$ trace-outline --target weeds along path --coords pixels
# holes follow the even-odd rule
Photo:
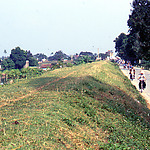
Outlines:
[[[27,94],[22,96],[15,99],[6,100],[9,102],[4,102],[4,103],[0,105],[0,108],[7,105],[10,105],[10,102],[14,101],[12,102],[18,101],[22,99],[26,98],[30,96],[43,88],[49,85],[62,79],[64,79],[71,75],[75,73],[77,71],[72,71],[74,72],[71,72],[68,74],[64,76],[49,82],[39,87],[34,90],[30,91],[31,92]]]

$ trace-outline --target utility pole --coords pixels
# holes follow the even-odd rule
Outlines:
[[[98,56],[97,60],[100,60],[99,51],[99,47],[98,49]]]
[[[98,49],[98,60],[99,58],[99,47]]]

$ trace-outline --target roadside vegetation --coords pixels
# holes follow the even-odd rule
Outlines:
[[[0,80],[3,84],[1,85],[0,86],[2,86],[4,84],[6,85],[12,82],[17,82],[21,79],[25,78],[26,79],[35,77],[40,75],[44,73],[45,72],[41,69],[28,67],[29,68],[23,68],[19,70],[20,69],[15,69],[0,71],[0,78],[4,78],[3,77],[5,78]]]
[[[10,85],[1,87],[0,92],[0,149],[23,149],[80,149],[127,149],[150,149],[150,110],[148,109],[145,101],[127,77],[124,76],[120,70],[117,64],[107,61],[100,61],[98,62],[88,63],[70,67],[56,69],[52,71],[46,72],[39,76],[32,78],[28,78],[28,80],[22,79]]]

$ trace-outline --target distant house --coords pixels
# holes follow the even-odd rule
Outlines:
[[[48,68],[52,68],[52,64],[48,64],[44,63],[46,64],[41,64],[39,68],[45,70]]]

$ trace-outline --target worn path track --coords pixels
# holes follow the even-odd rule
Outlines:
[[[140,94],[146,99],[147,105],[147,106],[150,110],[150,85],[149,87],[150,83],[150,71],[146,70],[144,70],[144,73],[147,80],[146,81],[146,86],[147,84],[146,89]],[[139,92],[140,92],[139,87],[138,88],[139,81],[137,79],[141,69],[139,68],[134,68],[135,70],[136,75],[135,73],[135,79],[130,81],[132,82],[131,83],[136,87]],[[128,69],[124,69],[123,66],[120,66],[121,71],[125,74],[124,75],[128,77],[129,79],[129,70]]]
[[[67,77],[72,74],[76,72],[77,71],[74,71],[70,73],[65,76],[52,81],[47,83],[48,84],[43,85],[36,89],[32,91],[29,91],[31,92],[27,94],[22,96],[15,99],[11,99],[7,101],[11,102],[14,101],[12,102],[18,101],[22,99],[26,98],[30,96],[38,91],[52,83],[56,82]],[[4,104],[0,105],[0,108],[4,106],[9,105],[9,103],[5,102]]]

